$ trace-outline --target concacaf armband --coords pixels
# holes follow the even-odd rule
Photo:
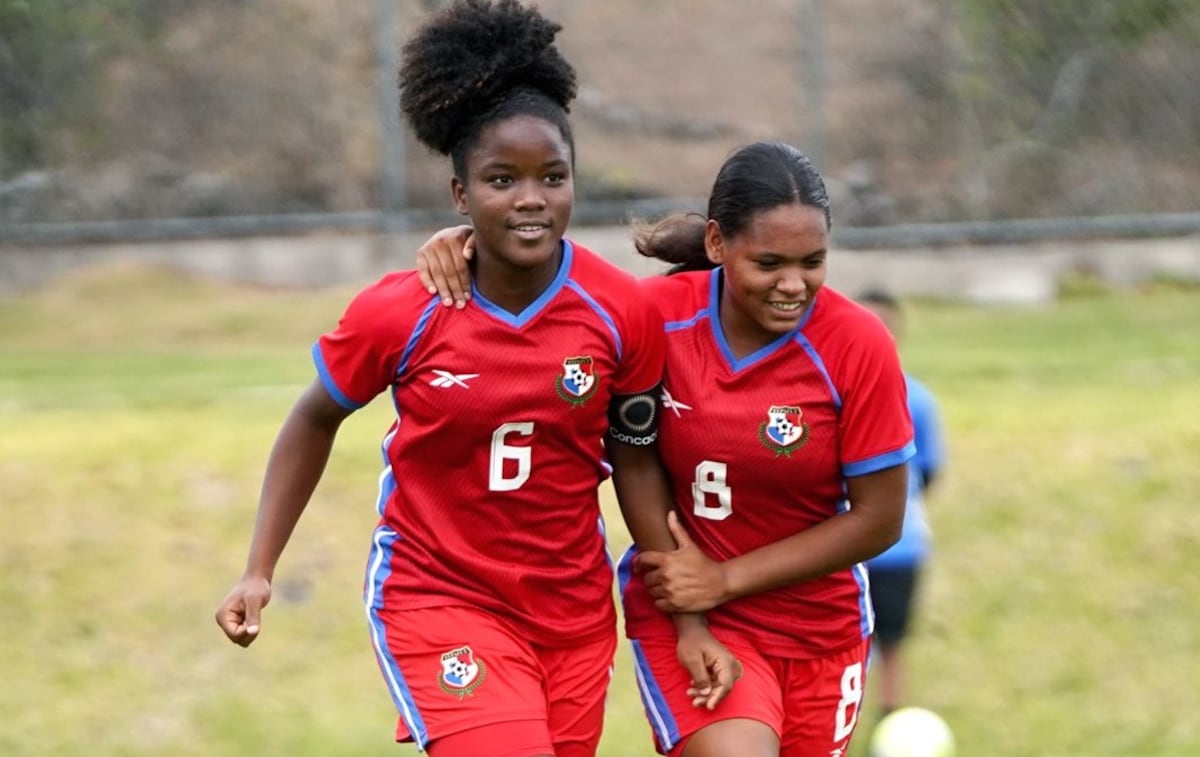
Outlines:
[[[648,446],[656,441],[658,433],[659,406],[661,390],[661,384],[648,391],[629,395],[613,395],[608,412],[610,426],[608,434],[613,438],[623,443],[635,446]]]

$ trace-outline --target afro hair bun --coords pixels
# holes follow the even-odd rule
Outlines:
[[[554,46],[554,37],[563,27],[543,17],[536,9],[523,7],[517,0],[457,0],[426,23],[403,47],[399,76],[401,110],[421,142],[438,153],[449,154],[466,129],[518,90],[531,90],[544,95],[566,111],[576,92],[575,71]]]

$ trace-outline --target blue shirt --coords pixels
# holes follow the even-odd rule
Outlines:
[[[909,409],[913,425],[916,454],[908,462],[908,493],[901,539],[886,551],[867,562],[869,568],[901,567],[916,565],[923,561],[931,549],[931,532],[924,512],[923,493],[927,481],[940,470],[944,461],[939,412],[933,395],[925,385],[905,374]]]

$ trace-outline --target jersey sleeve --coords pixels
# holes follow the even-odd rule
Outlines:
[[[863,322],[856,331],[856,342],[848,352],[846,384],[842,391],[841,432],[843,474],[848,477],[864,475],[905,463],[915,454],[914,434],[908,407],[906,386],[894,341],[881,323],[872,320]]]
[[[362,291],[349,303],[336,328],[320,336],[311,349],[319,377],[330,395],[342,406],[352,410],[360,408],[392,384],[403,356],[416,339],[421,306],[427,305],[428,297],[420,298],[418,289],[406,285],[415,272],[392,274]]]
[[[663,319],[657,307],[636,288],[631,293],[631,301],[626,309],[621,338],[621,351],[618,368],[612,383],[613,395],[630,395],[647,392],[656,388],[662,381],[665,367],[666,343]]]

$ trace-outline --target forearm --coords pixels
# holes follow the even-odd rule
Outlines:
[[[657,452],[652,449],[633,450],[622,458],[623,466],[614,466],[613,481],[624,520],[635,544],[641,550],[671,551],[678,546],[667,525],[667,515],[673,507],[669,482],[657,457]],[[671,618],[679,635],[701,629],[708,629],[704,613],[672,613]]]
[[[670,485],[653,446],[639,448],[614,442],[609,445],[609,456],[613,466],[613,484],[624,521],[636,546],[642,551],[650,550],[673,551],[677,545],[668,528],[667,515],[672,508]]]
[[[692,631],[706,629],[708,628],[707,616],[702,612],[672,612],[670,616],[675,627],[677,636],[681,636]]]
[[[294,409],[283,425],[270,454],[264,478],[257,517],[246,566],[246,574],[272,579],[277,562],[323,473],[336,436],[337,425],[320,421]]]
[[[885,550],[899,538],[899,519],[877,517],[873,514],[859,513],[852,509],[810,528],[727,561],[723,565],[728,595],[724,601],[810,580],[836,572],[873,557]]]

